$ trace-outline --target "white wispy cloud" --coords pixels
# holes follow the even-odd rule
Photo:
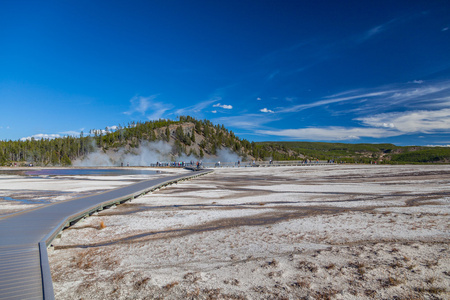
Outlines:
[[[260,101],[263,100],[259,97],[257,97],[256,100]]]
[[[392,127],[399,131],[403,134],[408,133],[422,133],[445,132],[450,133],[450,108],[438,110],[421,110],[401,112],[395,112],[378,114],[373,116],[368,116],[357,119],[365,125],[377,127]]]
[[[310,103],[299,104],[288,107],[284,107],[277,109],[277,113],[286,113],[297,112],[312,108],[342,103],[357,104],[364,102],[365,106],[359,105],[353,112],[358,111],[362,113],[373,112],[379,110],[385,110],[389,107],[393,108],[402,106],[403,107],[417,108],[435,106],[444,106],[448,105],[450,97],[450,81],[445,81],[437,82],[426,84],[421,82],[420,86],[408,84],[396,84],[387,86],[383,86],[371,89],[361,89],[345,91],[340,93],[331,95]]]
[[[131,107],[130,108],[125,114],[129,115],[137,112],[143,115],[146,113],[150,106],[152,102],[157,96],[158,95],[152,95],[154,96],[145,97],[139,96],[135,96],[132,98],[130,100]]]
[[[450,149],[450,144],[433,144],[429,145],[424,145],[427,147],[449,147]]]
[[[362,40],[366,40],[380,33],[386,29],[386,25],[380,25],[372,28],[365,32],[362,38]]]
[[[272,110],[266,107],[257,110],[263,114],[245,114],[237,116],[216,119],[214,122],[223,124],[227,126],[251,131],[254,135],[280,136],[288,139],[307,140],[351,141],[366,138],[373,138],[380,139],[416,133],[429,134],[450,133],[450,80],[430,81],[415,80],[408,82],[393,84],[367,89],[354,89],[323,97],[309,103],[304,103],[298,104],[282,107],[278,107]],[[334,124],[337,126],[326,126],[279,129],[267,127],[268,123],[286,118],[285,114],[295,113],[321,106],[334,115],[347,114],[352,120],[353,125]]]
[[[446,96],[438,98],[433,98],[433,101],[427,103],[427,107],[431,109],[436,108],[441,108],[450,107],[450,95]]]
[[[335,97],[331,96],[327,97],[324,97],[324,99],[320,100],[310,103],[296,105],[289,107],[282,108],[276,111],[280,112],[278,113],[283,113],[298,112],[303,110],[335,103],[343,102],[357,99],[366,98],[384,95],[390,93],[386,91],[384,92],[376,92],[356,95],[343,97]]]
[[[333,141],[356,140],[365,137],[377,138],[397,136],[402,134],[400,132],[382,128],[368,128],[332,126],[326,127],[314,127],[293,129],[275,130],[257,130],[256,133],[266,135],[285,137],[290,139],[305,140],[326,140]]]
[[[185,108],[177,109],[175,112],[176,115],[187,115],[196,116],[200,114],[204,109],[208,107],[213,103],[221,100],[221,98],[219,97],[212,97],[214,98],[204,101],[200,102],[196,104]]]
[[[129,115],[138,114],[144,116],[149,120],[156,120],[162,118],[165,113],[173,108],[171,104],[160,102],[155,101],[158,95],[151,95],[153,96],[146,97],[140,96],[136,96],[130,99],[130,103],[131,105],[129,110],[123,113]]]
[[[19,140],[23,141],[35,139],[35,140],[48,139],[52,139],[59,138],[62,136],[59,134],[44,134],[40,133],[42,134],[36,134],[28,137],[24,137]]]
[[[264,114],[265,115],[259,114],[245,114],[243,115],[231,116],[216,118],[212,119],[211,121],[216,124],[223,124],[227,127],[232,128],[237,128],[249,130],[253,130],[260,129],[266,124],[275,121],[279,120],[280,118],[273,114],[268,115]]]
[[[450,87],[449,85],[445,86],[446,85],[442,85],[440,86],[430,86],[418,88],[400,90],[394,93],[391,97],[393,99],[407,100],[416,98],[424,96],[428,96],[445,90],[448,90]]]
[[[77,131],[71,130],[72,131],[68,131],[60,132],[60,134],[72,136],[79,136],[81,131]]]
[[[231,105],[227,105],[223,104],[223,105],[219,103],[215,104],[214,103],[213,107],[219,107],[225,109],[231,109],[234,107]]]
[[[49,134],[43,133],[37,134],[30,136],[21,138],[20,140],[23,141],[34,139],[36,140],[47,139],[52,139],[64,137],[69,136],[75,137],[79,137],[82,130],[83,131],[84,129],[85,128],[81,129],[80,130],[80,131],[73,130],[65,131],[53,134]]]
[[[394,25],[402,22],[405,20],[399,19],[393,19],[387,22],[373,27],[363,33],[357,40],[357,41],[361,43],[366,41],[378,35],[392,27]]]
[[[119,127],[115,125],[111,125],[113,126],[108,126],[104,129],[96,129],[90,130],[89,134],[106,134],[110,133],[119,129]]]
[[[110,131],[108,131],[104,129],[93,129],[91,130],[90,130],[89,134],[93,135],[97,134],[98,135],[102,134],[106,134]]]
[[[212,110],[214,111],[210,111],[215,114],[216,112],[217,114],[217,110]]]
[[[266,80],[269,81],[273,79],[274,77],[280,73],[280,70],[277,70],[273,72],[268,75]]]
[[[373,138],[384,138],[416,133],[423,133],[427,134],[436,133],[450,133],[450,108],[446,108],[439,110],[422,110],[376,114],[376,115],[358,118],[354,119],[361,122],[363,126],[359,127],[330,126],[322,127],[313,127],[290,129],[274,130],[276,129],[264,130],[257,129],[254,133],[259,134],[284,137],[292,139],[341,141],[350,140],[355,140],[366,137]]]

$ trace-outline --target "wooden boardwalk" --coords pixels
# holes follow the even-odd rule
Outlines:
[[[212,172],[211,170],[202,170],[197,172],[181,175],[171,176],[142,181],[128,186],[89,196],[55,203],[5,217],[0,220],[0,299],[54,299],[53,288],[47,254],[47,248],[60,231],[74,222],[93,213],[118,203],[123,203],[140,195],[166,185]]]

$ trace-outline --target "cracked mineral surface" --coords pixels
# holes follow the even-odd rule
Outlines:
[[[216,169],[214,173],[159,190],[112,209],[103,211],[65,230],[49,252],[56,299],[315,299],[449,299],[450,273],[449,243],[450,239],[450,165],[385,166],[381,165],[331,165],[327,166]]]

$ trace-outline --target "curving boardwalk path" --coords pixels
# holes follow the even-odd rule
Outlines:
[[[47,248],[60,231],[79,219],[110,206],[130,200],[142,194],[166,185],[212,172],[211,170],[203,170],[192,173],[152,179],[143,181],[120,188],[94,195],[51,204],[0,219],[0,299],[54,299],[53,288],[47,254]]]

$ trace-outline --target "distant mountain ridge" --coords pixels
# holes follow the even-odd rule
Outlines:
[[[91,130],[90,135],[84,135],[82,131],[79,138],[68,136],[63,138],[20,141],[0,141],[0,165],[7,166],[14,164],[24,165],[29,164],[44,166],[69,166],[74,161],[79,161],[91,154],[97,152],[113,155],[118,152],[125,153],[133,153],[145,143],[165,142],[166,159],[172,161],[185,157],[201,159],[215,157],[220,149],[228,149],[236,154],[245,161],[273,160],[277,161],[298,160],[331,160],[336,162],[355,163],[450,163],[450,147],[398,146],[391,144],[359,144],[308,142],[250,142],[245,139],[241,139],[222,125],[214,125],[208,120],[198,120],[189,116],[180,116],[178,121],[162,119],[154,121],[140,122],[133,122],[125,126],[120,126],[114,129],[96,130]]]

